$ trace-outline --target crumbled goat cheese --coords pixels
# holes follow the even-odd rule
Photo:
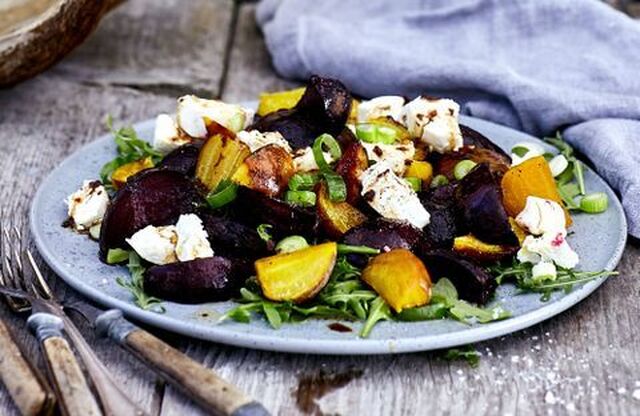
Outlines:
[[[430,149],[440,153],[459,150],[463,145],[463,139],[458,122],[459,106],[455,101],[448,99],[433,99],[425,97],[419,97],[404,105],[401,114],[401,122],[405,125],[412,136],[419,138],[428,145]]]
[[[532,277],[534,281],[542,281],[547,280],[554,281],[557,277],[557,271],[556,267],[552,262],[546,261],[542,261],[532,267]]]
[[[168,154],[173,150],[183,145],[191,142],[191,140],[188,136],[181,134],[175,122],[172,117],[166,114],[161,114],[156,117],[153,144],[153,148],[164,155]]]
[[[73,221],[74,228],[78,231],[84,231],[94,226],[101,224],[104,215],[107,209],[109,202],[109,197],[103,185],[98,181],[85,180],[81,189],[80,189],[69,196],[66,201],[68,208],[68,215]]]
[[[408,144],[385,144],[361,142],[367,154],[368,159],[377,162],[381,162],[383,161],[390,165],[395,174],[402,175],[415,154],[415,148],[413,142],[409,142]]]
[[[150,225],[138,231],[129,238],[125,240],[135,251],[140,257],[156,265],[162,265],[177,262],[175,250],[177,239],[176,227],[172,225],[168,226],[157,227]]]
[[[527,196],[525,208],[517,215],[515,220],[518,225],[529,233],[535,235],[541,235],[548,232],[552,232],[565,229],[565,214],[563,209],[557,202],[533,196]]]
[[[175,249],[176,255],[179,261],[186,261],[193,260],[197,258],[203,258],[212,257],[214,253],[208,240],[208,234],[204,229],[201,219],[194,214],[181,215],[176,225],[177,242]]]
[[[207,138],[207,121],[213,121],[234,132],[238,132],[242,130],[250,123],[249,118],[253,116],[252,112],[240,106],[232,104],[228,104],[221,101],[202,99],[192,95],[186,95],[178,99],[177,120],[178,126],[188,135],[195,138]]]
[[[380,96],[370,100],[359,103],[358,108],[358,122],[365,122],[379,118],[390,117],[399,122],[402,109],[405,102],[404,97],[398,96]]]
[[[385,218],[404,220],[421,229],[428,224],[430,220],[430,215],[420,202],[417,195],[406,181],[394,174],[392,168],[384,162],[380,162],[373,165],[363,172],[360,179],[362,184],[362,195],[372,208]]]
[[[256,130],[246,131],[243,130],[237,133],[237,138],[242,142],[248,146],[251,152],[254,152],[259,149],[268,145],[273,144],[278,145],[291,154],[291,148],[287,140],[278,132],[260,132]]]
[[[546,233],[541,236],[537,237],[530,235],[525,238],[520,249],[517,254],[517,260],[523,263],[528,262],[535,265],[543,261],[549,262],[550,261],[563,268],[572,269],[578,264],[579,260],[578,254],[571,248],[566,240],[566,230],[557,230],[559,231]]]

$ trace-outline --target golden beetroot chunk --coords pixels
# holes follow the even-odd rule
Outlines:
[[[432,285],[430,275],[421,260],[408,250],[404,249],[395,249],[388,252],[380,254],[373,258],[363,271],[362,278],[369,285],[397,312],[407,308],[425,305],[430,301]]]
[[[294,251],[260,259],[255,262],[255,267],[258,281],[266,298],[275,301],[289,301],[300,303],[312,298],[325,286],[329,279],[336,261],[337,253],[337,245],[334,241]]]
[[[351,229],[365,222],[368,218],[360,211],[347,202],[334,202],[330,200],[325,184],[321,184],[318,191],[317,207],[318,213],[321,220],[321,226],[326,234],[333,238],[339,238]]]

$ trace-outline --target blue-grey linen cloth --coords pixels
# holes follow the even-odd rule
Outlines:
[[[256,14],[277,71],[285,77],[304,79],[315,73],[340,78],[353,92],[366,97],[387,94],[414,96],[421,93],[451,97],[461,102],[465,113],[519,129],[539,137],[563,129],[565,138],[592,161],[597,170],[621,195],[632,235],[640,238],[640,23],[596,0],[262,0]]]

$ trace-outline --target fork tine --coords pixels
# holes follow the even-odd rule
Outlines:
[[[34,285],[34,289],[47,299],[53,299],[53,293],[36,262],[30,250],[28,248],[25,250],[27,258],[32,270],[36,277],[35,282],[37,285],[37,290]]]

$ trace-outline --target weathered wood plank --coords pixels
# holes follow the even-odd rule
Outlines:
[[[257,99],[259,93],[266,91],[274,91],[293,88],[301,84],[277,77],[271,65],[271,60],[265,45],[264,40],[255,22],[255,4],[241,4],[239,9],[237,23],[235,30],[225,83],[222,92],[222,99],[231,102],[239,102]]]
[[[173,99],[121,88],[83,86],[49,75],[44,75],[12,89],[0,91],[0,205],[4,210],[11,208],[25,215],[32,196],[44,176],[72,151],[105,132],[103,120],[107,113],[111,113],[116,120],[128,123],[150,117],[161,111],[171,111],[175,105]],[[150,410],[157,408],[159,401],[156,394],[155,377],[134,359],[107,340],[97,340],[86,324],[80,322],[82,331],[99,355],[113,372],[116,379],[123,384],[134,399]],[[8,313],[4,304],[0,302],[0,316],[9,321],[21,344],[25,345],[28,356],[39,357],[38,348],[26,328],[24,320]],[[7,415],[16,414],[3,387],[0,391],[0,414]],[[78,296],[63,283],[54,285],[59,296]],[[44,267],[50,277],[48,268]]]
[[[227,45],[233,5],[233,0],[137,0],[126,2],[104,18],[98,30],[80,47],[52,70],[71,80],[106,85],[122,85],[174,95],[195,91],[202,96],[217,96],[224,67],[223,56]]]

